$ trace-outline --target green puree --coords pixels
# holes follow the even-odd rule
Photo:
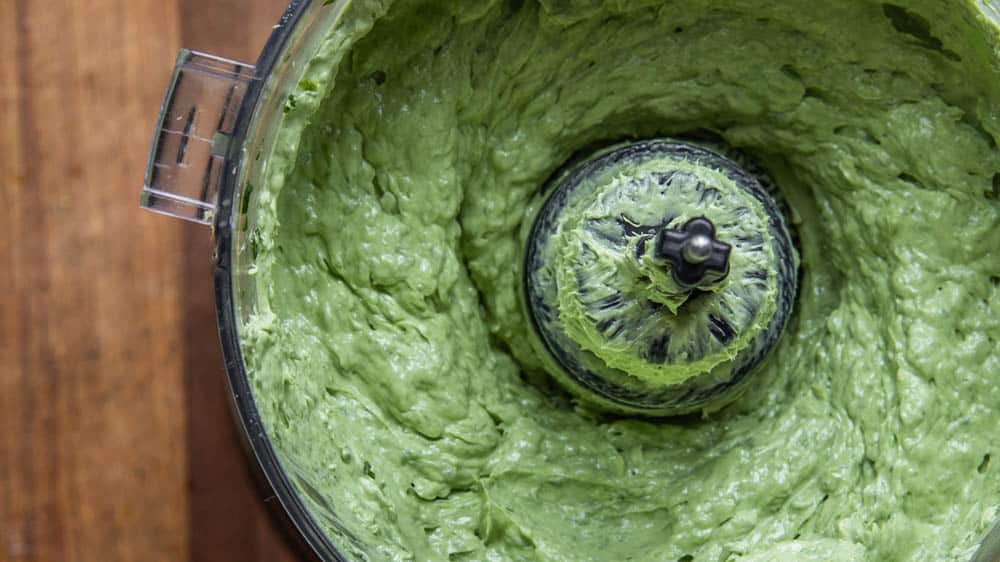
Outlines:
[[[968,560],[1000,507],[1000,181],[1000,75],[998,31],[969,2],[916,0],[904,8],[864,1],[687,0],[355,1],[315,54],[288,106],[278,144],[256,193],[256,313],[242,331],[246,362],[268,433],[319,522],[348,558],[375,560],[595,561]],[[604,417],[577,406],[540,374],[518,295],[523,227],[538,189],[577,149],[603,141],[676,136],[705,129],[760,162],[784,193],[801,240],[802,283],[795,317],[764,368],[737,403],[711,415],[667,423]]]

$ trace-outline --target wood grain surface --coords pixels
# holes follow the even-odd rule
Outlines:
[[[76,562],[153,561],[290,561],[295,559],[265,509],[263,493],[254,486],[229,417],[213,307],[209,229],[139,211],[137,203],[153,124],[177,50],[184,45],[252,63],[284,7],[283,0],[0,0],[0,561]]]

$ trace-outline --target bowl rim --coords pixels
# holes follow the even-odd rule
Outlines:
[[[285,530],[302,553],[315,560],[347,562],[338,549],[332,544],[303,501],[280,461],[255,402],[240,346],[232,266],[234,254],[234,227],[238,218],[238,193],[242,181],[243,149],[256,112],[268,86],[268,81],[305,13],[315,0],[291,0],[270,35],[255,64],[254,79],[250,81],[234,123],[234,130],[226,157],[230,173],[224,173],[219,190],[218,205],[213,226],[215,242],[213,254],[217,327],[223,355],[231,413],[255,476],[268,495],[265,500],[284,525]]]

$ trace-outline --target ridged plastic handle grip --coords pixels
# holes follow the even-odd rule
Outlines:
[[[226,165],[226,156],[238,113],[250,82],[255,80],[255,67],[204,53],[181,50],[162,107],[152,142],[141,199],[141,206],[150,211],[202,224],[211,224],[214,218],[219,188]]]

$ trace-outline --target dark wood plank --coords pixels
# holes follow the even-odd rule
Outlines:
[[[209,230],[139,211],[137,201],[152,127],[176,51],[181,44],[252,62],[284,5],[281,1],[49,0],[6,0],[0,8],[0,561],[123,561],[294,560],[263,507],[261,493],[252,483],[228,413],[213,311]]]
[[[288,2],[284,0],[178,0],[180,17],[182,22],[181,37],[183,46],[190,49],[205,51],[249,64],[253,64]]]
[[[180,265],[180,227],[147,219],[136,212],[136,191],[141,179],[149,128],[170,61],[155,65],[159,54],[177,48],[176,5],[166,2],[133,5],[125,0],[56,0],[41,2],[4,2],[3,58],[13,51],[15,94],[4,96],[0,161],[4,171],[2,221],[9,241],[0,255],[5,336],[15,334],[4,347],[0,379],[0,425],[3,429],[2,458],[0,555],[9,560],[179,560],[187,556],[184,428],[181,360],[174,351],[180,343],[178,313],[181,296],[175,273]]]

